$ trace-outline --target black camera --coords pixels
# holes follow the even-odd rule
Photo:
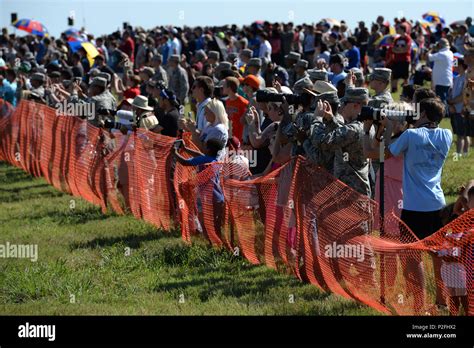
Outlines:
[[[270,92],[266,90],[258,90],[256,93],[256,98],[257,102],[283,102],[283,96],[290,105],[305,105],[311,103],[312,95],[308,93],[304,93],[300,95],[295,94],[277,93]]]
[[[115,116],[116,114],[116,110],[103,108],[101,108],[97,110],[97,114],[103,116]]]
[[[412,124],[419,118],[419,116],[416,111],[408,110],[402,111],[387,109],[383,109],[375,108],[368,106],[362,106],[361,113],[358,115],[357,120],[362,122],[368,120],[376,121],[377,122],[381,120],[385,117],[391,120],[402,120]]]

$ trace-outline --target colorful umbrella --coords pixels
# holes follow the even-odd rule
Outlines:
[[[20,19],[15,22],[12,25],[19,29],[41,37],[48,36],[49,34],[47,29],[44,25],[39,22],[35,20],[25,19]]]
[[[82,47],[86,51],[88,60],[91,67],[94,63],[94,58],[100,54],[96,48],[93,44],[89,42],[75,41],[69,41],[68,44],[70,47],[72,52],[76,52],[77,51]]]
[[[422,18],[428,22],[433,23],[439,23],[443,24],[444,27],[445,23],[445,20],[440,16],[438,12],[432,11],[430,11],[422,15]]]

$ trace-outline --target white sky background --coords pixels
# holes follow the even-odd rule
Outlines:
[[[198,1],[184,0],[28,0],[0,0],[0,27],[10,26],[10,12],[18,12],[18,18],[36,19],[43,23],[52,35],[56,36],[67,28],[67,18],[72,10],[75,14],[75,28],[81,28],[85,22],[86,29],[93,34],[98,35],[110,33],[122,27],[122,21],[148,28],[158,25],[193,26],[197,25],[248,24],[256,20],[267,20],[271,22],[292,21],[297,24],[316,22],[323,18],[345,19],[350,27],[354,28],[359,20],[364,20],[368,26],[380,14],[390,21],[395,17],[402,17],[420,19],[422,14],[428,11],[438,11],[445,19],[448,24],[456,20],[464,19],[468,16],[474,17],[474,0],[400,0],[396,1],[368,0],[242,0],[235,1],[213,0]]]

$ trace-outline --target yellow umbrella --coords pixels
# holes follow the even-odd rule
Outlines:
[[[95,46],[93,45],[89,42],[83,42],[81,45],[85,50],[86,51],[88,60],[91,67],[93,66],[94,62],[94,58],[99,55],[99,53]]]

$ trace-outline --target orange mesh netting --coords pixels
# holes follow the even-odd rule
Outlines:
[[[226,248],[255,264],[264,264],[272,268],[289,273],[320,288],[358,301],[387,314],[413,315],[436,314],[474,314],[473,274],[474,246],[474,209],[470,210],[428,238],[420,240],[391,212],[384,217],[385,233],[381,235],[379,209],[377,203],[358,193],[322,169],[298,157],[268,175],[252,180],[245,180],[249,173],[237,163],[216,163],[199,170],[177,164],[172,155],[172,146],[175,139],[140,130],[128,135],[103,131],[76,117],[58,116],[55,109],[23,100],[15,110],[0,99],[0,158],[36,176],[41,176],[58,189],[121,214],[128,212],[166,230],[179,226],[185,242],[192,242],[192,235],[201,235],[214,246]],[[436,311],[435,304],[448,303],[449,311]],[[188,133],[183,137],[188,147],[193,147]]]

